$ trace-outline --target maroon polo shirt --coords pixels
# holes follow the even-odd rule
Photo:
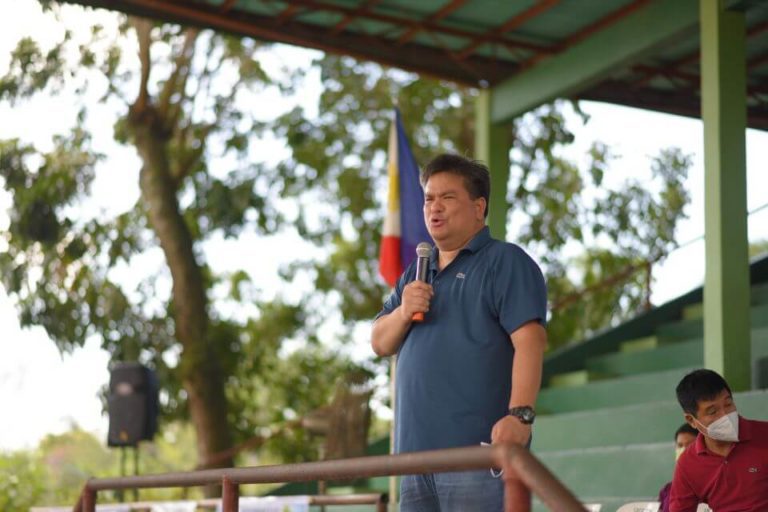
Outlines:
[[[682,454],[676,465],[672,484],[669,508],[670,512],[694,512],[700,502],[706,503],[716,512],[768,512],[768,422],[749,420],[739,416],[739,442],[735,443],[727,456],[722,457],[709,451],[704,444],[704,436],[700,433],[693,445]]]

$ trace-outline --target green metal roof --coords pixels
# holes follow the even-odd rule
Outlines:
[[[604,70],[562,91],[563,96],[601,101],[696,117],[700,114],[698,0],[227,0],[64,0],[73,3],[119,10],[124,12],[186,24],[207,27],[264,40],[287,43],[368,60],[481,88],[509,83],[548,62],[582,48],[579,59],[601,60],[601,49],[610,50],[620,36],[649,38],[647,46],[611,65],[609,73]],[[755,0],[726,0],[727,7],[746,12],[749,126],[768,130],[768,86],[768,2]],[[672,23],[668,18],[683,18],[653,41],[657,27]],[[519,115],[518,111],[510,110],[507,115]]]

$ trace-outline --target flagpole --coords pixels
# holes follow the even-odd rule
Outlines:
[[[390,427],[390,455],[395,453],[395,420],[396,382],[397,354],[390,356],[390,401],[393,413],[393,418]],[[389,481],[389,510],[392,512],[399,510],[398,503],[398,495],[399,489],[397,476],[390,476]]]

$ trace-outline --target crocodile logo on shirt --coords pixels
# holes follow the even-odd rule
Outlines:
[[[465,279],[465,274],[461,272],[459,272],[456,274],[456,278],[459,279]]]
[[[751,473],[756,473],[760,470],[756,467],[751,467],[747,470]]]

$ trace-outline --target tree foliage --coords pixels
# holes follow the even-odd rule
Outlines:
[[[103,441],[76,425],[72,425],[69,430],[60,434],[48,434],[33,450],[21,450],[8,453],[0,453],[0,507],[4,510],[26,510],[33,506],[71,506],[76,503],[83,486],[91,476],[112,477],[134,473],[134,453],[128,449],[123,453],[105,448]],[[142,442],[138,449],[138,474],[146,474],[187,470],[196,463],[194,432],[189,424],[174,422],[166,425],[163,433],[153,442]],[[169,489],[141,489],[139,499],[154,500],[169,500],[195,496],[200,497],[199,490]],[[119,501],[119,495],[114,492],[100,492],[99,502],[110,502]]]
[[[51,50],[43,50],[30,37],[19,41],[8,70],[0,78],[0,100],[15,103],[43,94],[75,96],[83,107],[68,133],[54,137],[50,149],[40,149],[19,138],[0,142],[0,176],[13,201],[0,259],[3,285],[17,304],[22,326],[41,325],[64,352],[78,348],[90,337],[98,337],[115,360],[138,360],[155,368],[163,385],[162,404],[166,418],[190,417],[196,428],[198,465],[232,465],[232,457],[216,457],[263,426],[279,420],[280,414],[301,415],[328,402],[335,383],[351,366],[340,354],[324,354],[302,304],[243,292],[259,288],[258,267],[225,274],[217,273],[207,261],[205,241],[218,238],[235,239],[244,232],[270,236],[285,225],[279,207],[280,170],[255,159],[252,145],[262,134],[263,122],[243,105],[258,104],[259,94],[267,90],[290,91],[293,75],[268,77],[259,63],[259,52],[268,51],[254,41],[134,18],[122,18],[117,32],[93,25],[86,42],[78,42],[71,31]],[[108,173],[108,161],[97,152],[86,129],[89,109],[94,97],[115,106],[114,140],[135,149],[142,163],[138,176],[140,198],[132,208],[115,216],[83,214],[97,173]],[[322,366],[329,373],[308,394],[294,393],[297,383],[285,380],[285,360],[292,352],[283,345],[292,340],[294,351],[304,347],[302,364]],[[157,274],[135,275],[135,281],[126,283],[115,270],[134,267],[145,252],[160,250],[167,266]],[[269,445],[294,457],[316,457],[316,442],[297,438],[293,443]],[[270,414],[254,414],[242,389],[260,392]],[[125,51],[135,47],[138,61]],[[228,315],[220,305],[234,305]],[[288,403],[295,394],[305,399]],[[244,311],[255,311],[249,320]]]
[[[35,504],[39,503],[44,495],[46,487],[45,482],[45,467],[30,453],[20,452],[0,453],[0,510],[25,510]]]
[[[586,167],[580,167],[562,154],[575,137],[566,122],[567,105],[561,102],[539,108],[510,125],[512,171],[507,193],[512,232],[507,236],[533,254],[545,269],[553,311],[548,328],[552,347],[579,340],[592,331],[630,317],[646,305],[648,294],[648,264],[662,259],[675,245],[675,229],[690,199],[684,182],[692,160],[676,148],[665,149],[651,161],[650,177],[644,182],[637,178],[608,188],[603,180],[614,158],[605,144],[593,143]],[[293,151],[293,157],[282,165],[292,190],[306,197],[297,223],[305,237],[333,250],[327,261],[309,261],[292,266],[292,272],[307,272],[313,277],[317,292],[332,296],[349,324],[370,319],[380,308],[386,289],[377,277],[377,255],[382,215],[382,193],[385,189],[384,154],[393,105],[398,104],[418,162],[422,165],[439,152],[450,151],[473,155],[474,99],[477,91],[345,58],[330,56],[317,60],[324,86],[319,105],[320,116],[314,119],[297,109],[277,121]],[[314,208],[314,198],[339,202],[339,211]],[[574,104],[575,112],[586,123],[587,117]]]
[[[764,239],[758,240],[750,243],[749,248],[749,257],[756,257],[764,255],[768,252],[768,240]]]

